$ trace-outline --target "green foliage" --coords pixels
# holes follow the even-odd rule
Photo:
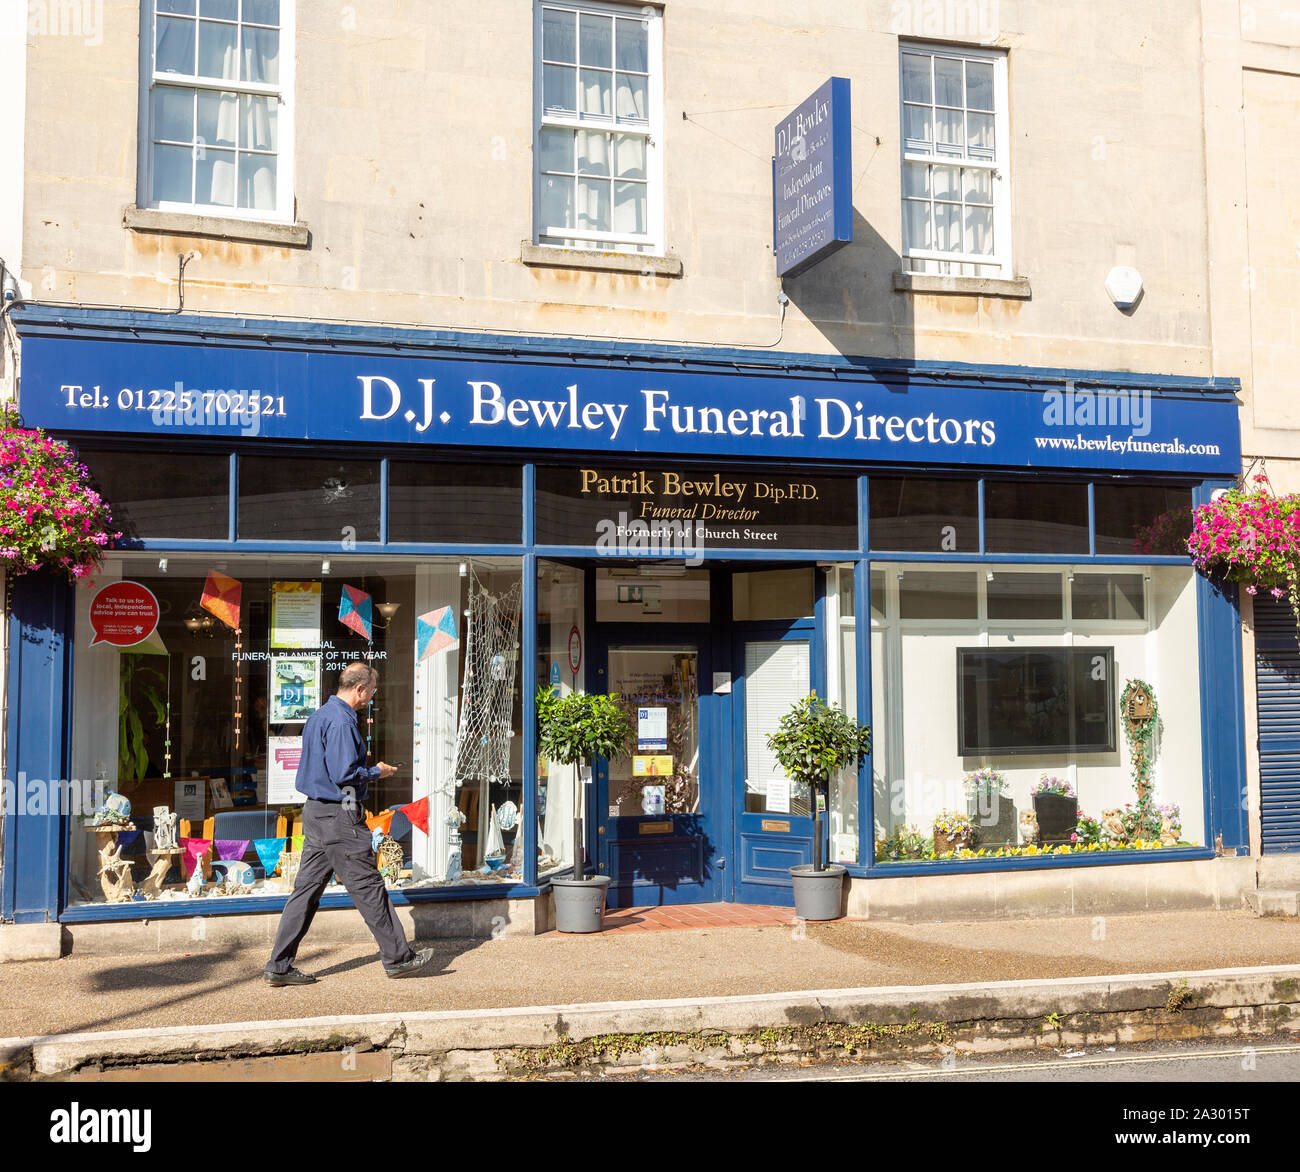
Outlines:
[[[166,712],[163,696],[148,678],[152,677],[162,684],[166,678],[157,670],[142,666],[144,655],[124,653],[120,657],[119,734],[118,781],[139,780],[147,772],[149,763],[144,727],[137,706],[136,697],[153,709],[155,726],[165,724]]]
[[[549,687],[542,687],[537,693],[538,750],[547,760],[562,764],[593,760],[597,757],[612,758],[625,755],[633,733],[632,723],[611,695],[573,693],[558,698]]]
[[[767,743],[781,767],[790,778],[824,790],[831,778],[847,767],[855,766],[871,749],[871,726],[860,724],[835,705],[829,705],[814,693],[796,702],[779,722],[778,730],[768,736]]]

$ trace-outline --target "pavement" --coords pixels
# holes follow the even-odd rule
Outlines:
[[[74,954],[57,960],[0,964],[0,1049],[5,1039],[98,1031],[153,1030],[310,1019],[586,1005],[761,996],[778,1023],[788,1020],[780,1006],[812,991],[988,987],[994,983],[1293,966],[1300,961],[1300,921],[1258,917],[1247,911],[1183,910],[1137,914],[1003,921],[903,923],[857,920],[799,924],[788,910],[768,909],[742,924],[699,923],[666,910],[622,915],[621,929],[594,934],[431,941],[436,959],[422,978],[387,980],[372,945],[305,941],[297,965],[320,979],[316,985],[272,989],[263,983],[264,952],[197,948],[189,953],[116,956]]]

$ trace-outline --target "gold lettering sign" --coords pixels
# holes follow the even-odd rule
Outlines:
[[[786,821],[762,820],[761,825],[762,832],[771,832],[788,833],[792,830],[790,822]]]
[[[648,822],[640,823],[638,829],[639,834],[643,835],[654,834],[669,834],[673,833],[674,825],[671,821],[666,822]]]

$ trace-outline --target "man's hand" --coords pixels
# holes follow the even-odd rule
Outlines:
[[[398,772],[396,767],[381,761],[376,766],[379,770],[379,779],[385,779],[392,776]]]

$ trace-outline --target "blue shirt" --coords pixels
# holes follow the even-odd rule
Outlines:
[[[367,750],[359,731],[357,713],[337,695],[332,697],[306,721],[303,730],[301,755],[295,783],[297,790],[311,798],[329,801],[342,801],[349,798],[361,803],[367,796],[369,783],[380,776],[379,768],[366,766]]]

